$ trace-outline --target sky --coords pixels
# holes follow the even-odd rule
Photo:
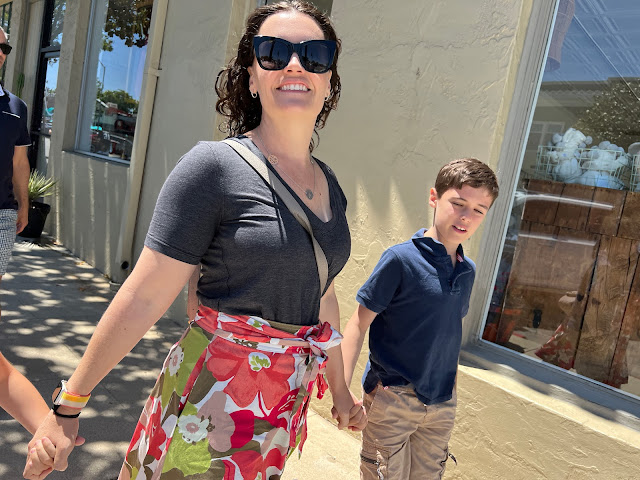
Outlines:
[[[640,77],[640,1],[636,0],[576,0],[574,16],[563,42],[560,60],[560,67],[556,70],[545,72],[543,81],[605,81],[611,77]],[[561,0],[561,4],[567,0]]]

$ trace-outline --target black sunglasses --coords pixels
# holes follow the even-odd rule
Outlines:
[[[294,44],[286,40],[280,38],[268,36],[255,36],[253,40],[255,55],[259,65],[265,70],[282,70],[288,65],[294,52],[298,55],[300,62],[304,69],[311,73],[319,74],[327,72],[332,66],[336,49],[336,42],[331,40],[311,40]]]
[[[9,55],[12,49],[12,46],[6,43],[0,43],[0,52],[1,50],[4,55]]]

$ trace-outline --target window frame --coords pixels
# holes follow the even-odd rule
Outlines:
[[[73,147],[73,152],[78,155],[86,156],[95,159],[129,167],[132,163],[133,153],[131,158],[126,160],[80,149],[79,144],[81,140],[80,135],[80,129],[85,111],[85,107],[87,102],[86,95],[87,82],[89,74],[86,66],[90,64],[90,50],[92,46],[90,38],[92,33],[92,29],[95,28],[96,10],[96,0],[91,0],[89,21],[87,33],[87,40],[84,55],[84,66],[82,70],[82,78],[78,106],[78,120],[75,126],[75,131]],[[144,81],[140,93],[144,90]],[[137,117],[136,119],[136,131],[137,129]],[[134,131],[134,139],[137,132]],[[152,44],[150,40],[147,45]]]
[[[477,279],[486,279],[490,281],[476,281],[470,304],[470,310],[463,325],[461,364],[494,371],[553,397],[561,399],[640,432],[640,399],[631,394],[544,362],[482,339],[483,332],[498,271],[516,188],[518,182],[544,72],[544,68],[560,0],[542,0],[532,5],[529,22],[523,45],[522,54],[514,82],[513,98],[509,110],[498,162],[498,166],[501,194],[486,220],[477,260]]]
[[[32,144],[29,150],[29,159],[31,168],[35,170],[38,166],[39,149],[41,137],[51,137],[50,134],[41,131],[42,120],[43,116],[44,92],[46,81],[48,59],[59,58],[62,47],[62,44],[54,45],[50,45],[49,40],[55,7],[55,0],[46,0],[44,6],[38,54],[38,63],[33,101],[33,107],[31,117],[30,135],[32,140]]]

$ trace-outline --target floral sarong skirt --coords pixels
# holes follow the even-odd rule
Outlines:
[[[120,479],[145,480],[159,479],[168,480],[276,480],[281,478],[286,458],[297,445],[301,452],[306,437],[306,415],[314,384],[318,385],[318,398],[327,390],[323,375],[328,349],[340,343],[342,337],[327,322],[310,328],[281,324],[256,317],[224,314],[201,306],[198,313],[181,338],[170,350],[154,388],[144,408],[127,452]]]

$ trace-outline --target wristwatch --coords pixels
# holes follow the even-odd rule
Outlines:
[[[52,408],[55,415],[66,418],[77,418],[80,414],[80,409],[86,406],[91,395],[92,394],[84,395],[77,394],[68,391],[66,387],[67,380],[61,380],[55,389],[52,395],[53,406]],[[78,410],[77,414],[68,415],[60,413],[57,411],[60,406],[64,406]]]

